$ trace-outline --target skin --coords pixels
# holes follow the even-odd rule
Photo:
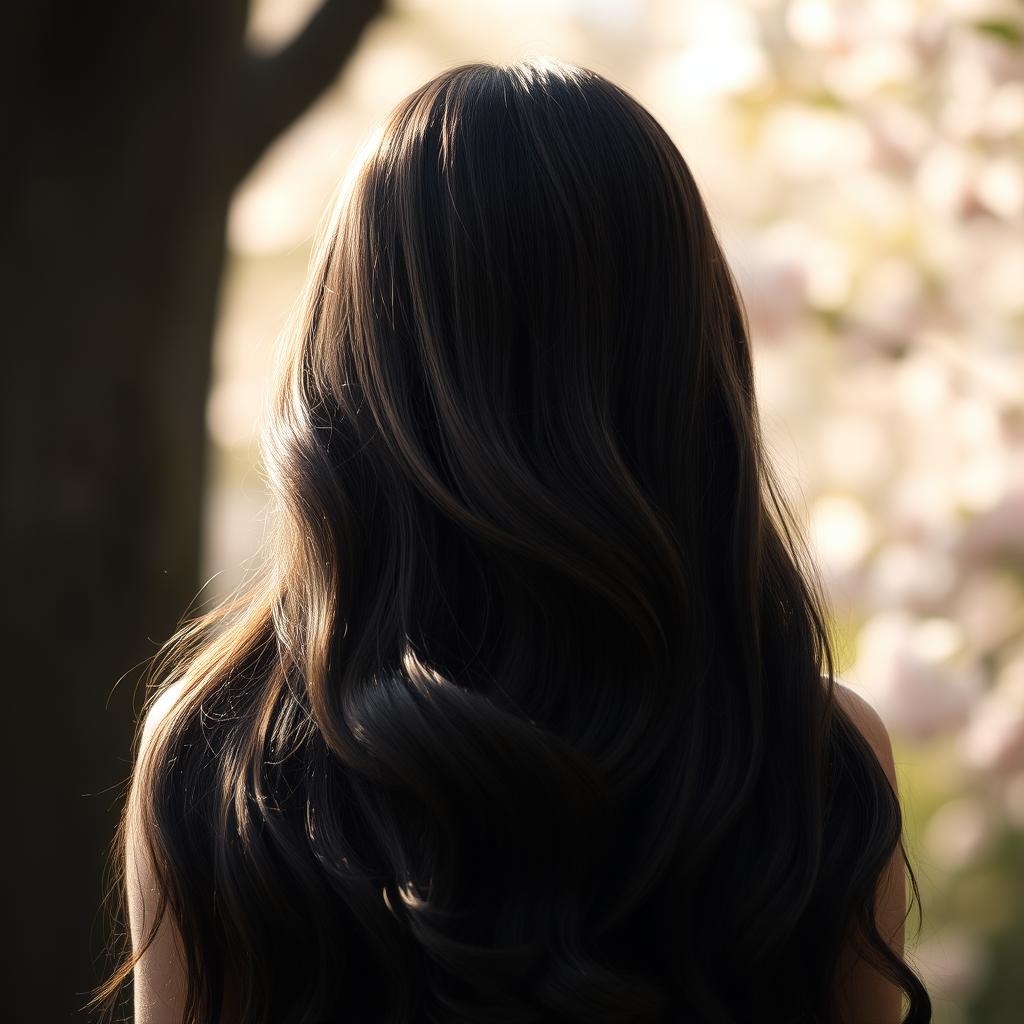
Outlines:
[[[180,935],[169,911],[164,916],[155,938],[134,968],[134,1018],[137,1024],[183,1024],[186,983]],[[126,839],[125,878],[129,919],[133,950],[140,948],[154,918],[160,893],[150,857],[141,840],[138,824],[138,795],[133,787],[130,793],[125,835]],[[138,764],[151,741],[156,727],[172,707],[182,688],[181,683],[174,683],[166,689],[152,706],[147,716],[139,746]]]
[[[838,1024],[901,1024],[903,1010],[903,995],[901,990],[858,956],[849,943],[840,958],[838,991]],[[898,845],[880,882],[876,895],[876,919],[879,931],[897,955],[903,958],[905,937],[905,921],[907,910],[904,865]],[[874,751],[894,791],[898,793],[897,781],[891,740],[884,724],[877,712],[863,697],[845,686],[836,685],[837,699]]]
[[[184,1024],[186,980],[180,936],[169,911],[164,917],[155,939],[134,969],[134,1007],[136,1024]],[[839,1016],[836,1024],[900,1024],[902,1017],[902,992],[856,955],[851,944],[846,947],[840,962],[838,997]],[[129,797],[129,817],[126,832],[126,886],[133,948],[138,949],[155,914],[159,893],[149,856],[141,842],[137,821],[136,793]],[[887,937],[896,954],[903,957],[906,898],[903,862],[897,847],[879,887],[875,908],[880,932]],[[897,784],[891,740],[880,716],[865,699],[840,683],[836,688],[837,699],[871,746],[895,791]],[[140,745],[140,759],[156,728],[180,694],[181,684],[171,685],[153,705],[147,717]],[[232,1024],[239,1018],[232,1012],[230,996],[223,1024]]]

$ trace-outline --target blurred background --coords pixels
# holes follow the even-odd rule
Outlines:
[[[1024,6],[1013,0],[397,0],[257,0],[137,6],[114,12],[23,4],[8,40],[16,164],[5,243],[10,334],[4,390],[4,532],[17,599],[6,616],[10,662],[20,862],[12,904],[22,942],[23,1019],[70,1020],[102,968],[101,870],[129,766],[139,667],[193,601],[205,605],[228,593],[254,563],[266,507],[254,433],[277,337],[300,290],[317,222],[362,140],[397,101],[439,69],[468,60],[550,55],[592,67],[635,94],[670,131],[700,182],[749,308],[764,430],[830,588],[841,678],[873,702],[892,733],[925,923],[908,920],[908,956],[928,981],[938,1024],[1017,1023],[1024,1003]]]

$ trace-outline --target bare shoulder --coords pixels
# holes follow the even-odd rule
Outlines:
[[[894,787],[896,783],[894,759],[891,737],[878,711],[859,693],[837,680],[835,690],[836,700],[871,747]]]
[[[837,978],[837,1011],[840,1024],[895,1024],[902,1020],[902,990],[862,957],[852,934],[841,950]],[[904,921],[906,914],[905,882],[901,846],[898,842],[877,882],[874,911],[876,927],[896,956],[902,959],[904,951]],[[892,743],[887,729],[877,710],[860,694],[837,680],[835,690],[836,701],[870,746],[888,778],[895,794],[897,789]]]
[[[140,756],[147,747],[157,727],[178,703],[184,689],[184,680],[178,680],[165,686],[146,711],[139,750]]]
[[[141,811],[148,798],[144,774],[140,770],[142,759],[149,749],[157,728],[178,704],[184,691],[184,682],[178,681],[166,686],[152,702],[145,715],[130,792],[124,835],[125,873],[124,877],[133,951],[138,957],[133,973],[134,1011],[136,1024],[181,1024],[185,1017],[186,978],[180,933],[169,907],[163,905],[159,874],[155,869]]]

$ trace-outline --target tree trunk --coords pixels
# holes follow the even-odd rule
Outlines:
[[[102,955],[109,936],[101,906],[102,882],[130,767],[137,706],[137,671],[174,628],[197,593],[207,388],[227,211],[234,187],[266,147],[331,81],[380,2],[326,2],[301,36],[272,58],[244,52],[245,0],[210,3],[62,4],[24,1],[8,14],[6,169],[4,234],[3,531],[8,592],[5,687],[10,779],[15,802],[14,862],[6,873],[16,964],[5,1002],[5,1020],[72,1021],[108,967]]]

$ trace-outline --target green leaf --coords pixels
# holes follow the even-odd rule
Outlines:
[[[1007,44],[1019,47],[1024,43],[1024,32],[1019,24],[1011,21],[999,19],[975,21],[972,26],[978,31],[994,37]]]

